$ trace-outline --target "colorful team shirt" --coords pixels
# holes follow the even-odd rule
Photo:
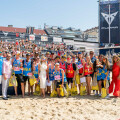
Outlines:
[[[62,74],[61,70],[62,72],[61,68],[60,71],[56,71],[54,74],[54,79],[58,81],[62,82]],[[64,74],[64,82],[67,82],[67,79],[65,73]]]
[[[24,61],[23,68],[23,76],[30,76],[32,71],[31,70],[31,60],[28,61],[28,63],[25,59]]]
[[[102,80],[104,80],[106,78],[107,74],[107,70],[104,64],[103,67],[101,74]]]
[[[55,71],[54,75],[54,79],[59,82],[62,81],[62,73],[60,68],[60,71]]]
[[[55,66],[54,69],[51,69],[51,65],[49,68],[49,78],[51,82],[52,80],[53,82],[54,78]]]
[[[38,65],[39,64],[35,65],[35,69],[34,74],[35,78],[38,78]]]
[[[94,56],[92,59],[91,57],[91,61],[93,64],[96,59]]]
[[[67,71],[66,69],[67,72],[66,77],[69,78],[73,78],[74,77],[74,73],[73,64],[72,63],[70,64],[67,63]]]
[[[2,71],[3,63],[3,57],[0,56],[0,75],[2,75]]]
[[[21,62],[22,59],[17,59],[15,58],[13,62],[13,65],[15,74],[22,74],[22,71],[20,67],[21,65],[22,60]]]
[[[65,73],[66,66],[66,62],[62,63],[61,61],[60,64],[60,68],[64,70]]]
[[[83,72],[83,65],[81,61],[78,61],[76,64],[78,71],[79,69],[79,74],[82,74]]]
[[[100,68],[98,68],[97,79],[98,81],[102,79],[101,72],[102,74],[102,69]]]

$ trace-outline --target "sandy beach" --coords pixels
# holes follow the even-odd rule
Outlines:
[[[29,96],[31,97],[26,96],[25,98],[21,98],[21,96],[20,96],[16,98],[15,96],[11,96],[8,101],[5,101],[0,98],[0,119],[3,120],[116,120],[120,119],[120,98],[112,98],[109,100],[103,99],[93,96],[78,96],[66,98],[67,97],[61,98],[50,98],[48,95],[44,100],[42,97],[38,96]]]

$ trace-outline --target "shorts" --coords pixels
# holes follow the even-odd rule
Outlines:
[[[51,80],[48,84],[48,79],[46,83],[47,86],[51,86],[52,82]]]
[[[105,80],[101,79],[99,80],[97,80],[97,82],[102,81],[101,86],[103,88],[104,88],[104,84],[103,81]]]
[[[2,75],[0,75],[0,84],[2,84]]]
[[[91,77],[91,74],[87,74],[89,75],[85,75],[85,77]]]
[[[23,78],[23,75],[21,74],[15,74],[16,78],[18,83],[22,83],[25,82]]]
[[[105,89],[104,82],[103,81],[105,80],[101,79],[102,83],[101,85],[103,89],[104,87]],[[107,80],[109,85],[110,87],[110,82],[111,81]]]
[[[73,83],[73,78],[67,78],[68,85],[69,83]]]
[[[55,84],[56,88],[60,88],[60,85],[63,83],[60,81],[55,81]]]
[[[110,87],[110,80],[107,80],[109,85]]]
[[[82,75],[82,73],[79,73],[79,75]]]
[[[29,76],[23,76],[24,81],[25,83],[28,79],[28,83],[30,78]]]
[[[40,85],[40,80],[37,78],[36,77],[37,83],[35,83]]]
[[[64,82],[64,87],[67,88],[67,82]]]
[[[92,77],[93,80],[94,74],[93,72],[92,74],[89,75]]]

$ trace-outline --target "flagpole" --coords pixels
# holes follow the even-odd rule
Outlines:
[[[111,41],[111,30],[110,27],[111,27],[110,24],[111,24],[110,20],[111,22],[110,17],[110,0],[109,1],[109,45]]]
[[[100,4],[101,0],[97,1],[99,2],[98,8],[98,12],[99,16],[98,14],[99,19],[98,17],[99,30],[99,44],[100,42]]]

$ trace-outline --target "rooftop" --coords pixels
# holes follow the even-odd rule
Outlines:
[[[9,32],[13,32],[22,33],[26,33],[26,28],[20,28],[9,26],[11,27],[6,27],[0,26],[0,31]],[[46,32],[44,30],[34,29],[34,34],[39,35],[46,35]]]

